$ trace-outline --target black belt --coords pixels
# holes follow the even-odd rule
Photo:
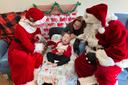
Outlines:
[[[18,39],[14,37],[14,41],[18,43],[20,43],[22,42]]]

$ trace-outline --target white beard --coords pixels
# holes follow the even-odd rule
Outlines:
[[[87,45],[85,49],[87,53],[94,50],[92,50],[93,47],[97,48],[97,49],[102,47],[103,46],[98,45],[98,38],[97,40],[96,35],[98,31],[98,28],[102,25],[98,24],[87,24],[86,28],[84,29],[84,33],[79,35],[77,38],[83,40],[83,42],[88,42],[88,47]]]

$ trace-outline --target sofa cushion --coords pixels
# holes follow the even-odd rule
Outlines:
[[[115,14],[118,18],[126,27],[128,30],[128,13],[115,13]]]
[[[0,14],[0,39],[4,39],[5,40],[9,43],[13,38],[14,30],[15,32],[15,27],[19,20],[20,20],[21,16],[25,14],[25,12],[10,12],[8,13]]]
[[[8,73],[9,75],[10,71],[10,70],[8,62],[8,50],[2,58],[0,58],[0,72],[4,74],[5,72],[5,74]]]
[[[2,58],[7,51],[8,46],[7,42],[3,41],[5,40],[0,40],[0,60]]]

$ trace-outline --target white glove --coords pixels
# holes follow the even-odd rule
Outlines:
[[[115,64],[114,60],[110,57],[108,56],[107,55],[105,51],[103,50],[97,50],[96,52],[96,56],[100,64],[104,66],[114,66]]]
[[[42,43],[35,43],[35,47],[34,52],[42,53],[42,52],[44,48],[44,44]]]
[[[36,33],[35,38],[37,41],[37,42],[41,43],[42,42],[46,42],[44,38],[41,34],[37,34]]]

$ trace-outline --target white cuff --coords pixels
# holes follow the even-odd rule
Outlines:
[[[119,62],[116,62],[116,65],[122,68],[128,68],[128,59],[125,59]]]
[[[99,62],[102,66],[114,66],[115,64],[114,60],[110,57],[108,56],[107,55],[105,51],[103,50],[97,50],[96,52],[96,56]]]
[[[94,75],[92,76],[80,78],[78,79],[80,83],[80,85],[89,85],[97,84],[97,81]],[[85,83],[86,81],[86,84]]]
[[[43,51],[44,45],[41,43],[35,43],[35,47],[34,52],[42,53],[41,52]]]
[[[39,25],[45,23],[47,18],[45,15],[43,18],[35,22],[36,25]]]

